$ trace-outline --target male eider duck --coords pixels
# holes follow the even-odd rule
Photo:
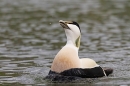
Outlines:
[[[51,69],[48,75],[53,75],[54,77],[55,73],[57,75],[69,77],[69,76],[85,78],[96,78],[100,77],[107,76],[113,72],[113,69],[109,68],[104,68],[104,69],[97,64],[93,59],[87,58],[82,58],[80,59],[78,55],[78,52],[80,45],[81,32],[80,27],[78,23],[74,21],[66,21],[60,20],[59,22],[62,27],[64,28],[67,39],[67,43],[66,44],[58,53],[55,57],[52,64]]]

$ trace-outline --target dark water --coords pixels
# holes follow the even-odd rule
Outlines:
[[[0,86],[32,86],[30,85],[39,86],[88,86],[105,86],[103,85],[110,86],[130,86],[130,0],[0,0]],[[97,63],[104,67],[111,67],[114,69],[114,73],[108,77],[101,78],[95,82],[87,83],[77,82],[79,83],[66,83],[68,84],[62,83],[61,84],[55,83],[50,83],[42,79],[47,75],[50,68],[52,62],[57,52],[65,45],[66,39],[65,34],[62,28],[57,21],[62,20],[73,20],[79,22],[81,27],[82,33],[81,45],[79,53],[80,57],[85,57],[94,59]]]

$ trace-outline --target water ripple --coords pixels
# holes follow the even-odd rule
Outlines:
[[[129,80],[130,76],[129,68],[130,54],[129,52],[130,48],[130,23],[129,25],[130,19],[130,14],[129,7],[130,9],[130,4],[129,0],[83,0],[81,1],[77,0],[73,1],[67,0],[25,0],[0,0],[0,85],[20,85],[18,86],[25,85],[51,85],[43,79],[47,74],[50,69],[51,64],[56,54],[66,43],[66,39],[64,31],[60,25],[59,25],[58,21],[62,19],[65,20],[71,20],[78,21],[81,27],[82,37],[81,41],[81,45],[79,53],[80,57],[91,58],[95,60],[99,64],[104,67],[110,67],[114,68],[114,73],[110,76],[106,78],[102,78],[98,81],[93,83],[87,83],[87,84],[96,86],[99,85],[117,86],[117,85],[121,86],[124,85],[128,86],[130,84]],[[72,83],[67,85],[75,86],[79,85]],[[86,84],[82,83],[80,85],[85,86]],[[50,84],[53,85],[58,85],[56,84]],[[66,85],[65,83],[61,85]]]

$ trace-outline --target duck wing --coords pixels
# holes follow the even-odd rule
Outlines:
[[[96,78],[106,76],[106,75],[103,69],[99,66],[98,67],[90,68],[83,68],[85,69],[81,68],[74,68],[67,70],[64,71],[60,73],[61,75],[68,76],[73,76],[85,78]]]

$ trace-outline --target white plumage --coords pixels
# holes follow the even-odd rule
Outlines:
[[[59,22],[62,27],[64,28],[67,39],[67,42],[65,46],[58,52],[53,61],[50,72],[49,71],[49,75],[54,74],[55,72],[56,76],[58,74],[68,76],[76,76],[86,78],[93,78],[105,76],[107,75],[107,76],[113,72],[113,69],[109,68],[105,68],[105,70],[98,65],[93,59],[87,58],[82,58],[80,59],[78,55],[78,52],[80,45],[81,32],[80,27],[77,22],[71,21],[66,21],[60,20]]]

